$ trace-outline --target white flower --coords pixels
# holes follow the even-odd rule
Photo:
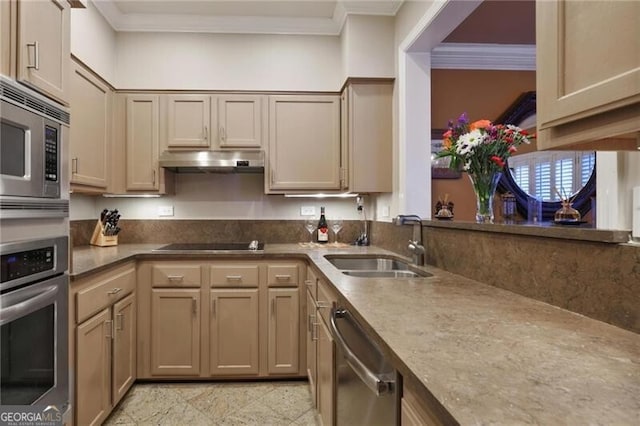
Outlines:
[[[463,156],[466,155],[474,150],[474,148],[483,143],[486,138],[486,134],[477,129],[470,132],[460,136],[457,143],[456,149],[456,153]]]

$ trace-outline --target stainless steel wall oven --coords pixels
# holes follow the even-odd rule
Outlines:
[[[0,244],[0,261],[1,271],[0,294],[0,405],[54,405],[63,413],[68,410],[70,398],[68,360],[68,276],[67,272],[68,258],[68,236],[53,238],[13,242]]]

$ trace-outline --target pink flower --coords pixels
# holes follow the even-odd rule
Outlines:
[[[494,155],[490,157],[490,160],[500,167],[504,167],[505,165],[505,164],[504,160],[500,157],[496,155]]]

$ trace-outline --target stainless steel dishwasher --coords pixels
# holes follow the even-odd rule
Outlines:
[[[346,309],[335,308],[331,310],[330,327],[336,346],[336,424],[353,426],[358,425],[378,425],[385,426],[399,424],[397,410],[397,374],[376,343],[372,341],[363,328]]]

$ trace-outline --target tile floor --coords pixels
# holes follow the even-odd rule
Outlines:
[[[257,382],[175,383],[139,383],[135,384],[104,424],[109,425],[168,425],[172,426],[243,425],[277,426],[282,425],[302,425],[315,426],[320,424],[312,407],[311,395],[307,381],[277,381]]]

